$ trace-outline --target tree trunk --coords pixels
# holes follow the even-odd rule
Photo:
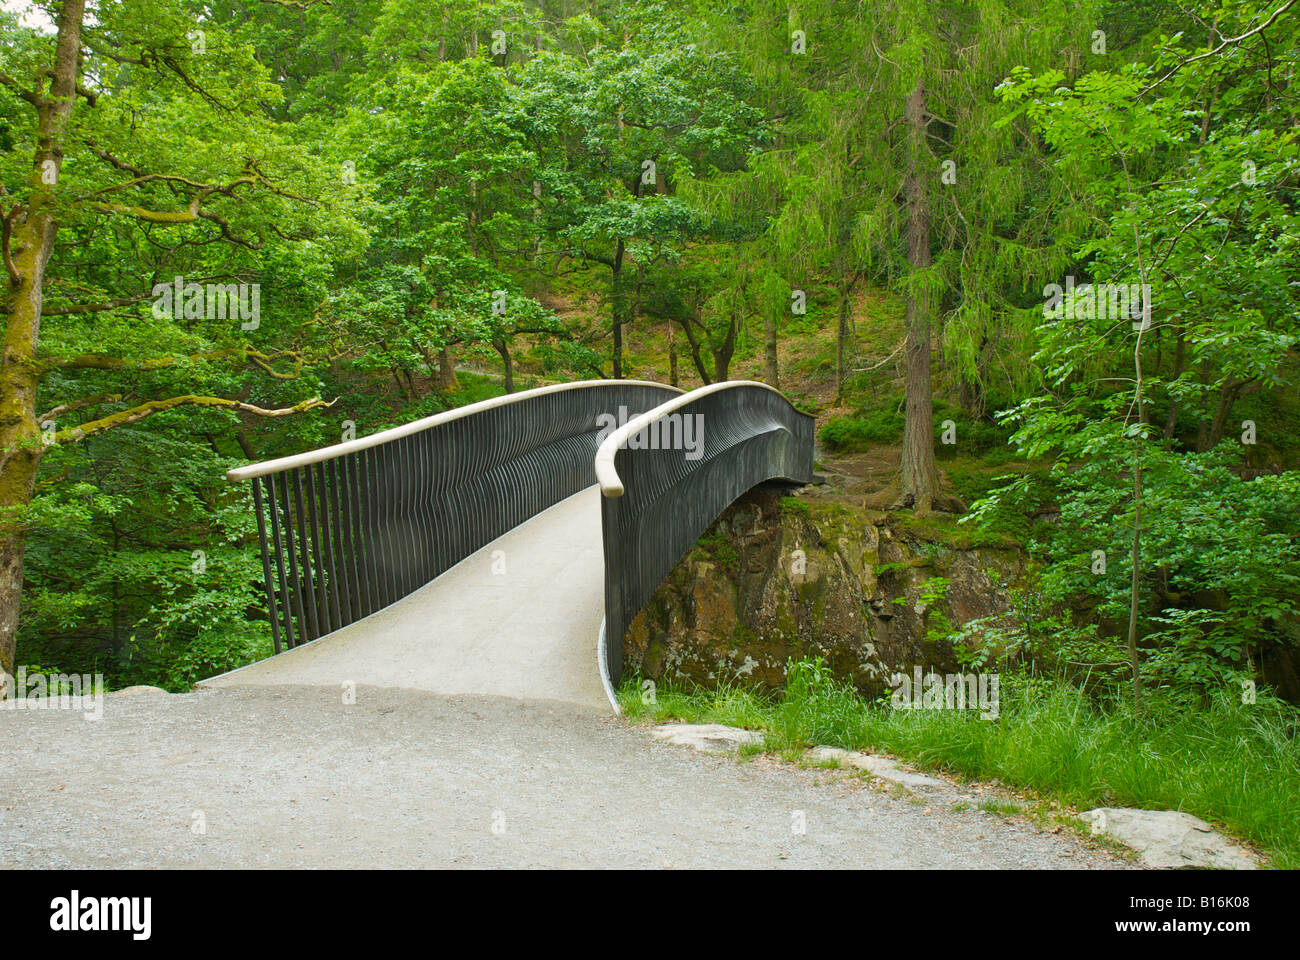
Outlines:
[[[716,347],[713,352],[714,368],[714,382],[721,382],[729,379],[729,365],[734,353],[737,331],[737,323],[734,313],[728,326],[726,335],[722,344]]]
[[[6,271],[8,282],[3,350],[0,356],[0,511],[6,522],[0,522],[0,669],[12,674],[15,663],[15,646],[22,592],[25,529],[7,515],[30,502],[43,445],[35,415],[39,377],[36,368],[45,269],[53,250],[56,235],[57,185],[63,158],[64,131],[76,94],[79,50],[85,0],[64,0],[58,16],[56,54],[47,96],[39,83],[34,93],[38,122],[36,144],[29,181],[31,188],[27,210],[11,212],[10,262]]]
[[[1226,431],[1228,421],[1235,403],[1239,398],[1258,389],[1258,383],[1248,380],[1239,380],[1230,377],[1224,384],[1221,390],[1217,407],[1211,426],[1208,444],[1205,449],[1211,449],[1219,443]],[[1254,389],[1250,389],[1253,383]]]
[[[848,319],[850,303],[848,286],[842,284],[839,295],[837,335],[836,348],[836,382],[835,405],[840,406],[843,402],[843,387],[845,375],[846,344],[848,336]]]
[[[1142,684],[1139,652],[1137,643],[1138,613],[1140,582],[1140,556],[1142,509],[1142,475],[1140,458],[1134,465],[1134,528],[1131,545],[1131,557],[1132,565],[1130,591],[1130,613],[1127,634],[1127,650],[1132,674],[1131,678],[1135,709],[1140,712],[1142,708]],[[1141,444],[1140,437],[1133,442]]]
[[[437,366],[438,389],[445,392],[458,389],[459,385],[456,373],[454,358],[448,346],[443,346],[439,352]]]
[[[669,381],[672,386],[679,386],[679,369],[677,349],[675,338],[675,326],[671,321],[668,325],[669,371]]]
[[[241,450],[249,461],[256,461],[260,459],[258,451],[248,433],[247,427],[240,423],[235,429],[235,438]]]
[[[765,362],[765,381],[771,386],[779,389],[779,371],[777,321],[775,313],[770,309],[764,310]]]
[[[622,328],[625,321],[626,296],[623,286],[623,263],[625,252],[625,245],[622,239],[618,239],[612,269],[612,291],[613,295],[612,314],[613,351],[612,362],[612,375],[614,379],[623,379],[622,353],[623,349]]]
[[[513,363],[508,343],[503,340],[493,341],[493,346],[502,358],[503,366],[503,375],[504,389],[507,394],[514,393]]]
[[[1210,368],[1208,359],[1203,359],[1201,365],[1200,383],[1201,409],[1198,421],[1197,442],[1197,452],[1204,452],[1209,449],[1209,421],[1207,417],[1210,374]]]
[[[895,506],[912,507],[917,514],[929,513],[938,484],[934,451],[930,343],[930,304],[928,295],[923,292],[907,298],[906,377],[906,405],[899,491]],[[930,237],[930,215],[925,177],[925,92],[919,78],[907,101],[907,118],[909,126],[910,160],[906,186],[908,215],[906,230],[909,264],[914,272],[931,266]]]
[[[701,380],[706,385],[711,384],[713,380],[703,363],[700,343],[692,331],[689,320],[681,321],[681,326],[687,337],[692,361]]]

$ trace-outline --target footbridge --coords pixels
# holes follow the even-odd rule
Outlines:
[[[608,710],[621,674],[623,634],[657,587],[716,517],[742,493],[764,480],[812,481],[813,422],[770,386],[733,380],[688,391],[646,381],[600,380],[548,386],[494,398],[340,444],[228,471],[229,481],[250,483],[258,525],[266,603],[275,656],[202,682],[204,686],[271,685],[369,685],[576,702]]]

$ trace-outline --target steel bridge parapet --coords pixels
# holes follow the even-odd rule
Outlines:
[[[763,383],[728,380],[671,399],[628,423],[604,439],[596,455],[596,474],[602,488],[602,533],[605,557],[605,619],[602,635],[606,681],[615,685],[621,677],[623,639],[627,628],[666,576],[728,505],[753,486],[770,479],[805,484],[812,481],[814,418],[796,410],[780,392]],[[662,441],[687,425],[671,422],[673,417],[692,417],[699,432],[698,450]]]
[[[228,471],[228,480],[251,482],[259,532],[266,597],[275,651],[308,642],[362,619],[417,590],[466,557],[538,513],[595,483],[593,460],[601,438],[622,408],[636,415],[682,393],[676,388],[644,381],[602,380],[555,385],[494,398],[330,447]]]

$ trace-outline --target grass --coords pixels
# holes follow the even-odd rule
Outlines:
[[[1300,868],[1300,751],[1295,738],[1298,712],[1292,706],[1260,697],[1255,705],[1243,705],[1227,695],[1198,710],[1152,701],[1145,716],[1139,718],[1127,703],[1100,704],[1066,683],[1003,676],[999,720],[985,721],[975,711],[895,710],[885,703],[868,703],[815,660],[791,664],[784,694],[775,696],[734,684],[688,691],[659,686],[654,703],[643,703],[636,680],[625,681],[619,700],[630,719],[720,723],[764,731],[766,751],[784,756],[809,745],[826,745],[886,752],[921,766],[1033,790],[1067,805],[1084,809],[1103,806],[1182,810],[1215,823],[1261,848],[1277,868]]]

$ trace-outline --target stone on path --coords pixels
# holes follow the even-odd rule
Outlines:
[[[114,691],[110,691],[115,695],[124,696],[132,696],[144,694],[168,694],[168,691],[156,686],[148,685],[134,685]]]
[[[735,751],[742,745],[762,743],[763,738],[761,734],[746,729],[716,724],[665,724],[654,728],[653,733],[656,738],[675,744],[689,746],[699,751],[711,753],[726,753]]]
[[[1137,850],[1146,866],[1161,868],[1193,867],[1227,869],[1256,869],[1255,859],[1239,847],[1234,846],[1208,823],[1187,813],[1178,811],[1159,811],[1128,808],[1098,808],[1078,814],[1079,819],[1091,824],[1095,833],[1104,833]]]
[[[809,751],[809,757],[816,762],[838,761],[840,765],[866,771],[877,777],[899,783],[905,786],[926,788],[948,786],[944,781],[905,769],[897,761],[860,752],[825,746],[818,746]]]

